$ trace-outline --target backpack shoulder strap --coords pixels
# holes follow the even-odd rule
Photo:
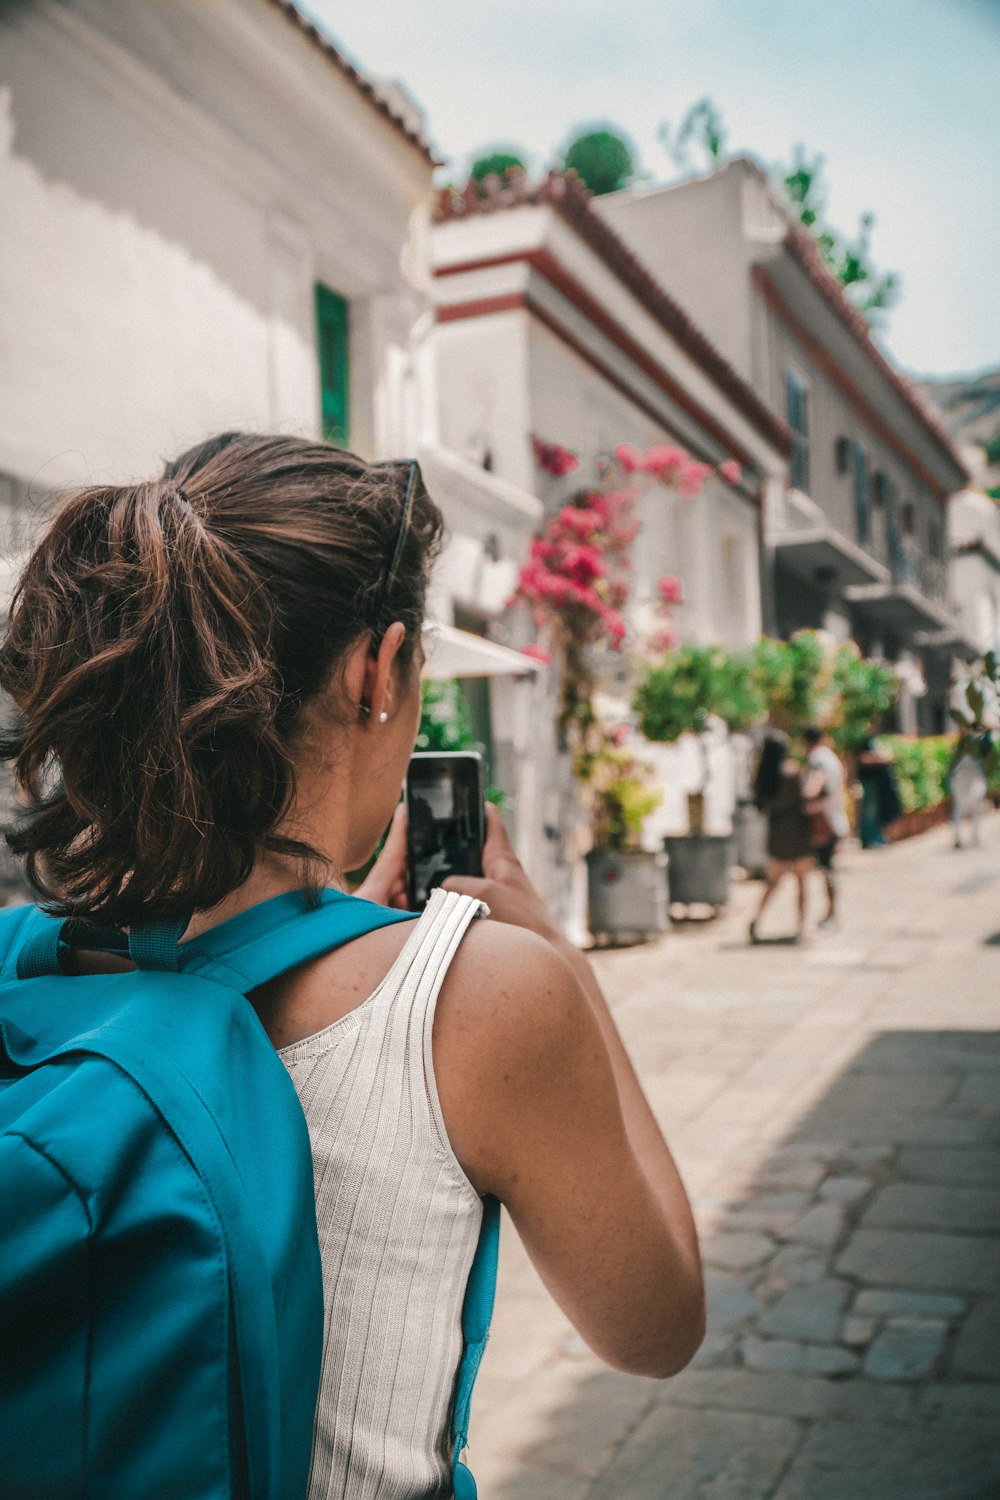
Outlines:
[[[311,904],[303,891],[288,892],[248,909],[178,948],[180,972],[223,983],[244,994],[304,962],[378,928],[399,922],[416,920],[418,914],[387,907],[333,889],[322,891],[317,904]]]
[[[460,1457],[467,1445],[473,1389],[487,1342],[494,1307],[499,1248],[500,1204],[497,1198],[488,1194],[483,1200],[483,1215],[479,1239],[471,1268],[462,1311],[463,1352],[459,1367],[452,1423],[453,1481],[455,1500],[476,1500],[477,1490],[473,1476]]]

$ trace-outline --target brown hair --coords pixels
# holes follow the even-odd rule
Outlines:
[[[7,637],[0,651],[0,684],[16,705],[20,721],[0,745],[0,758],[9,760],[26,810],[4,834],[12,852],[25,857],[29,883],[54,912],[122,926],[209,909],[246,879],[263,847],[315,859],[316,851],[274,833],[295,796],[291,745],[300,708],[325,686],[348,647],[367,633],[374,649],[392,620],[406,624],[399,669],[408,671],[423,616],[426,586],[443,523],[416,470],[406,463],[372,464],[338,448],[288,437],[228,433],[195,447],[167,466],[163,479],[139,485],[89,487],[64,501],[28,563],[15,593]],[[403,506],[411,477],[414,481],[408,515]]]

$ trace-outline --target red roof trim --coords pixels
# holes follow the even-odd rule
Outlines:
[[[351,63],[341,51],[289,0],[268,0],[272,5],[283,13],[297,28],[404,138],[416,149],[427,163],[433,167],[443,165],[421,133],[410,126],[379,92],[375,85]]]
[[[436,320],[443,323],[485,316],[516,309],[523,309],[536,318],[579,357],[660,428],[665,429],[678,441],[689,442],[662,414],[636,391],[609,365],[568,330],[528,293],[517,292],[438,306]],[[667,395],[691,415],[723,446],[728,457],[735,457],[747,471],[755,468],[754,461],[744,448],[695,403],[669,375],[628,341],[624,342],[618,326],[602,318],[597,327],[620,349]],[[493,264],[513,258],[526,260],[579,307],[568,290],[574,283],[553,280],[547,273],[544,261],[552,261],[544,252],[525,253],[516,257],[505,257],[488,263]],[[755,505],[759,503],[759,495],[741,495]]]
[[[790,438],[786,423],[770,411],[681,308],[660,285],[620,237],[589,204],[591,195],[575,175],[550,172],[541,184],[531,185],[523,173],[513,173],[502,183],[495,180],[483,185],[470,183],[461,193],[446,187],[439,192],[434,220],[437,224],[523,205],[549,205],[566,221],[680,345],[726,394],[756,429],[782,453],[789,452]]]
[[[818,249],[807,232],[795,224],[790,224],[784,240],[784,248],[798,265],[876,367],[933,438],[962,476],[962,482],[968,482],[969,476],[944,428],[923,403],[908,381],[894,368],[878,348],[871,336],[869,326],[862,313],[847,300],[839,283],[823,262]]]
[[[908,467],[924,481],[938,500],[943,503],[950,492],[932,473],[895,430],[878,415],[864,395],[823,344],[811,335],[788,306],[775,283],[764,268],[758,265],[751,269],[752,285],[777,319],[785,325],[808,356],[842,392],[848,402],[870,429],[874,432],[904,460]]]

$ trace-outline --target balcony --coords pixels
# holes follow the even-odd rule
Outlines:
[[[947,570],[944,561],[922,551],[908,541],[892,540],[884,548],[889,574],[887,581],[852,586],[845,589],[845,596],[849,602],[882,625],[908,632],[935,632],[951,630],[955,623],[947,595]]]
[[[821,584],[846,593],[849,588],[881,587],[890,582],[890,569],[856,542],[846,537],[832,525],[822,508],[801,491],[793,489],[785,492],[782,525],[771,538],[776,554],[784,567],[810,585]]]

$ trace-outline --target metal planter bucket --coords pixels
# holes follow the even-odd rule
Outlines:
[[[729,870],[731,855],[731,836],[703,835],[669,836],[664,839],[670,904],[724,906],[729,898]]]
[[[768,860],[767,849],[768,824],[766,816],[750,801],[741,801],[735,807],[733,820],[734,862],[753,878],[765,878]]]
[[[628,938],[643,938],[667,930],[668,918],[663,855],[656,851],[634,850],[615,851],[593,850],[586,857],[588,882],[589,926],[594,938],[618,941]]]

